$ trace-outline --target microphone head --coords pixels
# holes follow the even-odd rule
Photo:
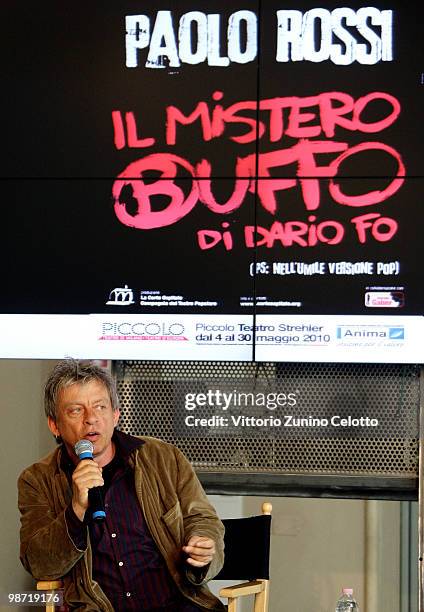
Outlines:
[[[74,447],[74,450],[77,456],[81,459],[88,458],[92,459],[94,447],[91,441],[84,439],[77,441]]]

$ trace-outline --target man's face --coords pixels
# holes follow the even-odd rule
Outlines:
[[[114,428],[119,418],[119,410],[113,411],[111,401],[106,387],[99,381],[93,380],[86,383],[75,383],[61,390],[58,397],[56,411],[56,422],[49,416],[48,421],[49,428],[55,436],[60,435],[71,458],[75,458],[74,447],[75,443],[83,438],[89,440],[93,443],[94,449],[93,456],[101,467],[110,462],[114,454],[114,450],[111,440]]]

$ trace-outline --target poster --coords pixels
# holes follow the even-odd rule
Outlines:
[[[2,297],[0,311],[3,356],[73,356],[119,358],[348,361],[422,362],[423,314],[421,212],[423,194],[421,109],[424,78],[420,31],[422,9],[398,1],[341,5],[335,2],[201,2],[75,2],[70,6],[47,0],[40,5],[7,0],[2,5],[2,65],[7,94],[2,100],[4,159],[0,173],[4,208]]]

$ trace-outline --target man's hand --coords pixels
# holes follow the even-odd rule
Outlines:
[[[80,520],[83,521],[85,513],[88,507],[88,490],[97,486],[102,486],[104,483],[102,476],[102,470],[95,461],[87,459],[79,462],[73,473],[72,477],[73,487],[72,506],[75,513]]]
[[[203,567],[211,562],[215,553],[215,544],[213,540],[204,536],[192,536],[185,547],[183,545],[183,550],[188,556],[187,563],[195,567]]]

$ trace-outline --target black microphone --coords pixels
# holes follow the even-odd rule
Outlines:
[[[96,522],[103,522],[106,517],[102,491],[102,487],[96,486],[88,490],[89,505],[92,520]],[[80,460],[87,459],[93,460],[93,453],[94,447],[91,441],[84,439],[82,439],[75,444],[74,449],[76,454]]]

